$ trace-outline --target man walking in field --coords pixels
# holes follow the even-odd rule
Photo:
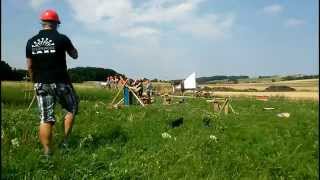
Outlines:
[[[54,115],[54,108],[57,100],[67,112],[64,118],[64,138],[62,143],[63,147],[67,145],[67,140],[71,132],[75,116],[78,109],[78,103],[76,94],[74,90],[67,72],[66,57],[66,52],[74,59],[78,58],[78,53],[68,37],[58,32],[57,29],[60,22],[58,15],[54,10],[47,10],[42,13],[40,17],[42,28],[37,35],[28,40],[26,47],[26,55],[29,74],[32,79],[37,96],[38,106],[40,114],[39,138],[44,150],[44,154],[47,156],[51,154],[52,131],[56,119]]]

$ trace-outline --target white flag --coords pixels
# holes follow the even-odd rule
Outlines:
[[[184,89],[196,89],[196,74],[194,71],[192,74],[187,77],[184,81]]]

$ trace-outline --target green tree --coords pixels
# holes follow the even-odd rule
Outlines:
[[[2,60],[1,59],[0,68],[1,76],[1,80],[12,80],[13,74],[12,68],[11,68],[9,64]]]

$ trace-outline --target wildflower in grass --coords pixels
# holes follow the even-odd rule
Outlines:
[[[5,138],[4,137],[4,130],[1,130],[1,139]]]
[[[96,114],[99,114],[101,112],[96,111]]]
[[[18,139],[19,138],[15,138],[11,140],[11,143],[13,146],[15,148],[20,146]]]
[[[216,142],[217,142],[217,137],[213,135],[211,135],[209,136],[210,140],[212,140]]]
[[[91,134],[88,135],[88,136],[82,139],[81,138],[80,144],[80,148],[86,144],[86,143],[94,141],[93,140],[93,138]]]
[[[97,154],[93,153],[92,156],[93,160],[96,160],[97,156]]]
[[[162,133],[162,138],[166,139],[167,138],[171,138],[171,135],[166,132]]]

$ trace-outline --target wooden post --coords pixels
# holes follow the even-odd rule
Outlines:
[[[29,111],[31,107],[32,106],[34,101],[36,97],[36,95],[34,95],[31,102],[28,107],[27,111]]]
[[[219,106],[218,102],[214,101],[213,104],[213,111],[215,112],[219,112]]]
[[[124,82],[123,86],[121,86],[115,97],[113,99],[111,103],[112,106],[114,102],[119,95],[120,93],[123,89],[123,88],[126,84],[128,80],[128,79]]]
[[[121,100],[114,105],[116,107],[121,103],[123,102],[124,98],[121,99]]]
[[[111,103],[112,105],[116,99],[119,95],[123,88],[120,88],[116,95],[113,99]]]
[[[229,100],[227,98],[226,103],[224,109],[224,113],[227,114],[228,114],[229,106]]]
[[[132,92],[132,93],[134,96],[143,107],[146,106],[144,104],[140,99],[130,87],[127,88]]]
[[[234,114],[235,112],[230,103],[231,101],[230,97],[226,97],[228,98],[215,98],[211,101],[213,106],[213,110],[214,112],[218,112],[220,114],[223,110],[225,114],[228,114],[229,112],[229,107],[230,109]]]

